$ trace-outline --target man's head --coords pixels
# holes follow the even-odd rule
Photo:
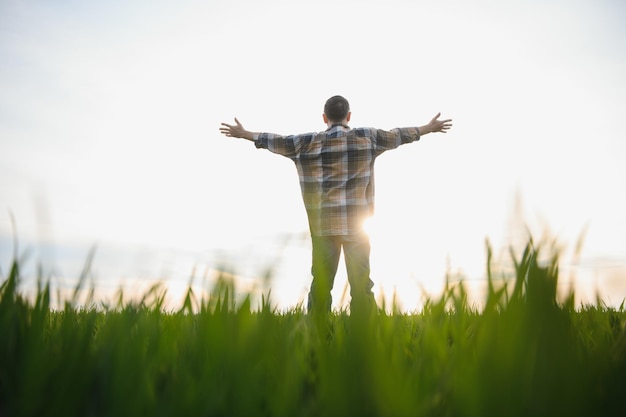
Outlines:
[[[337,95],[328,99],[325,104],[323,118],[325,123],[328,124],[349,122],[351,114],[349,104],[347,100],[341,96]]]

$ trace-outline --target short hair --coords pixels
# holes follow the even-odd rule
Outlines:
[[[324,108],[324,112],[329,120],[332,122],[340,122],[345,120],[350,110],[349,104],[347,100],[341,96],[337,95],[328,99],[325,104]]]

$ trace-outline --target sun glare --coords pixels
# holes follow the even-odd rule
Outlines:
[[[368,217],[363,221],[363,225],[362,226],[363,230],[370,238],[371,240],[376,234],[376,223],[374,217]]]

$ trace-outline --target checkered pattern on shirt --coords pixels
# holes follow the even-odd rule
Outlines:
[[[336,125],[323,132],[284,136],[268,133],[260,133],[255,138],[255,146],[291,158],[296,165],[299,176],[301,191],[308,217],[311,234],[317,236],[348,235],[358,233],[361,229],[363,220],[373,214],[374,206],[374,162],[376,157],[388,150],[394,149],[403,144],[419,140],[419,130],[414,127],[394,129],[390,131],[370,128],[351,129],[344,125]]]

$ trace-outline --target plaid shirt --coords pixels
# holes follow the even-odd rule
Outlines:
[[[257,148],[263,148],[292,159],[297,167],[303,200],[307,212],[311,235],[319,236],[351,235],[361,231],[363,220],[373,214],[374,206],[374,159],[387,150],[395,149],[401,145],[419,140],[420,136],[418,129],[414,127],[394,129],[390,131],[367,128],[352,129],[347,126],[338,124],[331,127],[324,132],[285,136],[268,133],[261,133],[255,136],[254,141]]]

